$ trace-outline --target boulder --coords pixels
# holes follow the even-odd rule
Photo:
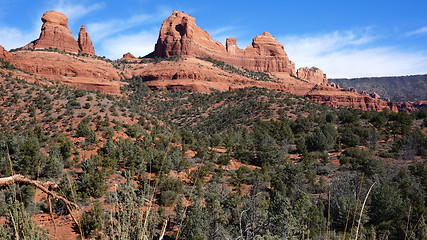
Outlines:
[[[159,37],[155,47],[154,56],[161,57],[169,57],[174,55],[178,55],[207,58],[208,57],[233,65],[246,68],[254,71],[285,72],[295,75],[295,69],[294,65],[288,58],[282,44],[275,40],[271,34],[266,32],[254,38],[251,45],[243,49],[237,47],[235,38],[231,38],[227,39],[226,47],[218,41],[213,40],[208,33],[196,25],[194,17],[179,11],[173,11],[172,15],[164,21],[160,30]]]
[[[328,82],[328,80],[325,74],[319,69],[315,67],[308,68],[306,67],[302,67],[297,70],[297,77],[303,79],[307,80],[308,82],[320,85],[326,85]]]
[[[33,42],[32,48],[37,49],[51,48],[55,48],[66,51],[76,53],[80,50],[78,42],[74,38],[71,31],[68,27],[68,18],[62,13],[55,11],[49,11],[44,13],[41,19],[43,23],[41,30],[41,33],[39,38]]]
[[[91,55],[95,55],[95,51],[91,40],[89,34],[86,32],[84,24],[83,26],[82,24],[79,32],[78,43],[80,50],[84,53]]]

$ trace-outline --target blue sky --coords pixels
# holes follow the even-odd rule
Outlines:
[[[427,74],[427,1],[421,0],[404,1],[390,0],[372,0],[320,1],[316,0],[248,1],[233,1],[229,0],[203,1],[190,0],[174,1],[135,0],[129,1],[94,1],[90,0],[68,1],[41,0],[37,1],[21,0],[0,0],[0,44],[9,50],[25,45],[39,36],[42,23],[40,19],[45,11],[56,10],[65,13],[69,20],[69,26],[76,40],[81,23],[85,24],[93,42],[97,55],[115,59],[120,58],[125,52],[130,52],[137,56],[143,56],[153,50],[161,24],[175,10],[184,11],[196,18],[197,25],[210,33],[214,39],[224,43],[226,37],[236,37],[238,46],[244,48],[251,43],[251,39],[257,35],[267,31],[283,44],[289,57],[298,66],[318,66],[330,77],[392,76],[397,75]]]

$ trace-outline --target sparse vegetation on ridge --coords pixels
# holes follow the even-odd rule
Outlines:
[[[248,78],[258,81],[265,81],[272,82],[274,81],[270,76],[269,74],[263,72],[259,72],[251,71],[247,69],[243,68],[238,68],[232,65],[225,63],[226,62],[216,60],[209,57],[210,58],[199,58],[199,59],[213,63],[214,67],[217,67],[223,70],[231,73],[235,73]]]

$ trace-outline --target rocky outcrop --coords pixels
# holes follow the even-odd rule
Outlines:
[[[122,60],[132,60],[130,61],[134,60],[137,60],[137,58],[129,52],[124,54],[123,55]]]
[[[120,88],[123,82],[117,81],[123,77],[129,77],[133,76],[125,71],[122,71],[114,67],[112,63],[91,57],[81,56],[76,56],[54,52],[42,51],[27,51],[24,50],[13,52],[14,62],[16,67],[34,75],[48,80],[63,83],[74,87],[92,90],[98,90],[104,93],[116,94],[120,95]]]
[[[196,25],[194,17],[179,11],[174,11],[172,15],[163,22],[155,48],[154,56],[161,57],[169,57],[174,55],[178,55],[198,57],[210,57],[220,61],[223,61],[229,64],[246,68],[254,71],[285,72],[295,75],[295,69],[294,65],[288,58],[282,44],[275,40],[271,34],[266,32],[254,38],[251,45],[243,49],[237,47],[235,38],[230,38],[226,40],[226,48],[219,42],[212,39],[208,33]]]
[[[68,27],[68,18],[62,13],[55,11],[49,11],[44,13],[41,19],[43,23],[39,39],[35,40],[32,47],[35,49],[56,48],[70,52],[77,53],[80,49],[78,43],[74,38],[71,31]]]
[[[52,48],[62,50],[73,53],[77,53],[80,51],[87,54],[91,55],[95,55],[95,51],[91,40],[89,35],[86,31],[83,24],[80,29],[78,41],[76,41],[72,34],[71,30],[68,27],[68,20],[67,16],[62,13],[53,10],[44,13],[41,19],[43,23],[40,35],[38,39],[26,45],[23,49],[47,49]]]
[[[415,102],[400,102],[396,103],[397,106],[400,111],[413,112],[418,111],[422,109],[427,109],[427,101],[419,101]]]
[[[378,95],[375,91],[370,94],[370,95],[372,98],[379,99],[380,97],[379,93]]]
[[[91,40],[89,34],[86,32],[84,24],[83,26],[82,24],[79,32],[78,43],[80,50],[84,53],[91,55],[95,55],[95,51]]]
[[[340,89],[339,85],[333,82],[330,84],[330,86],[338,89],[339,87]]]
[[[376,111],[381,111],[385,108],[387,108],[394,112],[398,111],[397,105],[394,103],[389,101],[385,101],[367,96],[359,94],[356,92],[351,92],[343,90],[339,91],[332,87],[321,86],[317,86],[304,96],[308,99],[318,103],[322,103],[334,107],[343,106],[365,110]]]
[[[359,93],[362,95],[370,96],[369,95],[366,91],[365,91],[363,90]]]
[[[1,59],[10,63],[13,63],[13,59],[12,54],[11,54],[0,45],[0,59]]]
[[[308,68],[306,67],[302,67],[304,68],[299,68],[297,71],[297,77],[308,81],[311,83],[317,84],[320,85],[326,85],[328,82],[328,80],[325,74],[319,69],[315,67]]]
[[[348,91],[353,93],[357,93],[357,90],[354,88],[352,87],[348,89]]]

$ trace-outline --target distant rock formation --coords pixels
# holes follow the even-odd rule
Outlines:
[[[390,101],[385,101],[367,96],[362,95],[357,93],[357,91],[347,91],[343,90],[339,91],[332,87],[322,86],[317,86],[304,96],[308,99],[318,103],[323,103],[330,106],[336,107],[341,106],[345,106],[364,110],[377,111],[381,111],[385,108],[387,108],[394,112],[398,112],[398,106],[394,103]]]
[[[369,95],[366,91],[365,91],[363,90],[359,93],[362,95],[370,96]]]
[[[340,89],[339,85],[333,82],[330,84],[330,86],[338,89],[339,87]]]
[[[78,43],[78,44],[81,51],[90,55],[95,55],[95,51],[91,40],[89,34],[86,32],[84,24],[83,26],[82,24],[79,32]]]
[[[319,69],[315,67],[308,68],[306,67],[302,67],[304,68],[299,68],[297,71],[297,77],[303,79],[304,79],[312,83],[320,85],[326,85],[328,82],[328,80],[325,74]]]
[[[354,88],[352,87],[347,90],[350,92],[357,93],[357,90]]]
[[[41,19],[43,23],[40,35],[38,39],[28,44],[23,48],[38,49],[55,48],[69,52],[73,53],[77,53],[80,51],[91,55],[95,55],[95,51],[94,49],[88,33],[86,31],[84,25],[82,25],[79,33],[79,37],[78,41],[75,40],[70,29],[68,27],[68,20],[67,16],[62,13],[52,10],[44,13]]]
[[[229,64],[246,68],[254,71],[285,72],[295,75],[295,66],[288,58],[282,44],[276,41],[270,33],[264,33],[254,38],[251,45],[247,46],[245,50],[237,47],[235,38],[230,38],[226,40],[227,46],[225,47],[219,42],[212,39],[208,33],[196,25],[194,17],[179,11],[173,11],[173,14],[163,22],[155,48],[154,56],[161,57],[169,57],[174,55],[178,55],[198,57],[210,57],[220,61],[223,61]]]
[[[9,61],[7,62],[13,63],[13,58],[12,54],[11,54],[0,45],[0,59],[3,59],[5,61]]]
[[[379,93],[378,95],[374,90],[370,95],[372,98],[379,99],[380,97]]]
[[[62,13],[55,11],[49,11],[44,13],[41,19],[43,23],[41,30],[41,33],[39,38],[33,42],[32,48],[37,49],[52,48],[56,48],[70,52],[77,53],[80,49],[77,42],[72,35],[71,31],[68,27],[68,18]]]
[[[129,52],[124,54],[123,55],[122,60],[137,60],[137,59],[134,55]]]

